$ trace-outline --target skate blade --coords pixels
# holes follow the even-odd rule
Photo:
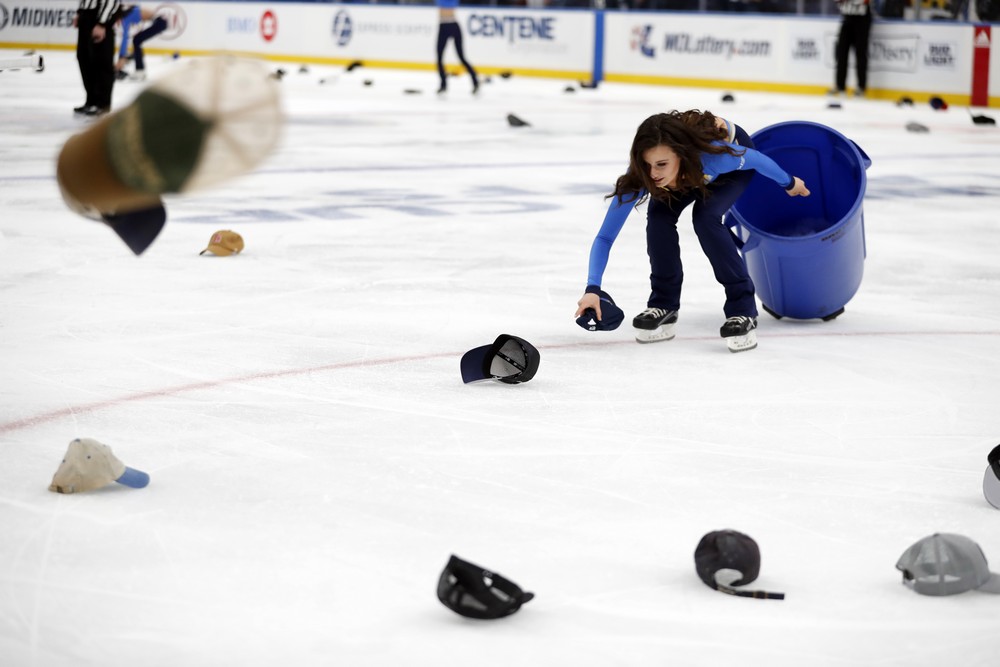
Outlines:
[[[653,330],[649,330],[634,328],[636,342],[643,344],[652,343],[670,340],[675,337],[675,323],[662,325]]]
[[[731,353],[739,352],[751,350],[757,347],[757,339],[755,331],[749,331],[746,335],[740,336],[735,336],[724,338]]]

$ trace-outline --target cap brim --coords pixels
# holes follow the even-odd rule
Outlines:
[[[227,248],[220,246],[216,246],[210,245],[199,254],[203,255],[209,253],[216,256],[229,256],[237,253]]]
[[[464,383],[468,383],[492,378],[484,372],[487,363],[487,359],[492,357],[493,353],[493,344],[475,348],[465,353],[461,360],[461,372]]]
[[[983,483],[983,492],[986,499],[994,508],[1000,509],[1000,478],[998,478],[990,465],[985,471]]]
[[[136,255],[140,255],[150,246],[160,233],[165,224],[166,214],[165,208],[161,204],[151,208],[118,214],[102,214],[103,219]]]
[[[598,329],[600,324],[597,318],[595,309],[587,308],[581,316],[576,319],[576,323],[582,328],[589,331],[594,331]]]
[[[133,488],[143,488],[148,485],[150,478],[148,474],[144,472],[130,468],[126,466],[125,471],[115,482]]]
[[[1000,574],[992,573],[990,579],[985,583],[976,589],[981,592],[996,594],[1000,594]]]

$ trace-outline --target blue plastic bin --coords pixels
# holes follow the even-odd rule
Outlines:
[[[866,188],[866,170],[872,162],[861,148],[832,128],[813,122],[795,121],[772,125],[751,135],[756,148],[773,159],[789,173],[802,178],[811,192],[810,197],[789,197],[770,179],[756,173],[747,189],[727,215],[725,222],[743,243],[743,254],[758,295],[766,311],[777,317],[830,320],[839,315],[860,286],[866,252],[864,233],[863,199]]]

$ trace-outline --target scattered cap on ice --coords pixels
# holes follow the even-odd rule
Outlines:
[[[966,537],[956,534],[936,533],[918,541],[906,550],[898,560],[896,568],[902,572],[903,583],[916,592],[924,595],[939,596],[958,594],[974,589],[989,593],[1000,594],[1000,575],[990,572],[986,558],[978,544]]]
[[[540,363],[540,355],[537,349],[524,339],[508,334],[500,334],[492,344],[475,348],[465,353],[461,360],[461,374],[465,383],[488,379],[495,379],[508,384],[516,384],[529,381],[536,373]]]
[[[735,100],[734,96],[730,93],[726,93],[722,96],[721,101],[724,102],[734,102]]]
[[[201,251],[200,255],[204,255],[207,251],[218,256],[226,256],[240,253],[244,248],[244,242],[241,236],[236,232],[229,230],[222,230],[214,233],[211,238],[207,247]]]
[[[897,106],[913,106],[914,104],[913,99],[907,96],[902,96],[897,102]]]
[[[624,313],[615,303],[609,294],[599,289],[588,287],[586,292],[597,294],[600,300],[602,320],[597,320],[596,311],[591,308],[586,309],[582,315],[575,320],[580,327],[590,331],[603,330],[614,330],[620,325],[624,318]]]
[[[760,554],[758,545],[751,537],[736,531],[727,529],[711,532],[702,537],[695,551],[695,563],[697,574],[708,587],[735,596],[765,599],[784,599],[784,594],[771,592],[739,590],[732,587],[748,584],[756,580],[760,569]],[[739,578],[733,579],[731,571],[735,571],[740,574]],[[729,581],[719,581],[724,578]]]
[[[65,494],[88,491],[103,487],[115,482],[134,488],[144,488],[149,482],[149,474],[126,466],[112,453],[111,447],[89,438],[79,438],[70,442],[68,449],[49,487],[50,491]]]
[[[984,475],[983,488],[984,495],[987,501],[995,508],[1000,509],[1000,445],[996,445],[988,454],[987,459],[989,464]]]
[[[943,98],[936,96],[930,98],[929,102],[931,107],[936,110],[947,110],[948,106],[947,102]]]
[[[512,113],[507,115],[507,121],[511,127],[529,127],[531,124]]]
[[[533,599],[534,593],[525,592],[516,584],[496,573],[451,555],[439,578],[437,590],[438,599],[447,607],[456,613],[466,617],[480,619],[494,619],[508,616],[518,611],[523,604]]]

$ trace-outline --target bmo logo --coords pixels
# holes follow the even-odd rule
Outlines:
[[[266,10],[260,18],[260,33],[265,42],[270,42],[275,38],[278,28],[278,22],[275,14],[270,10]]]

